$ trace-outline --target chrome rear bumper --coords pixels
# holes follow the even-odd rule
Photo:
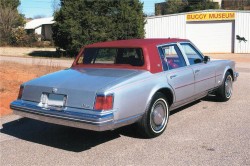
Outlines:
[[[11,109],[13,109],[14,113],[21,116],[42,121],[61,125],[79,128],[90,130],[99,131],[111,130],[114,129],[114,116],[112,112],[110,112],[106,114],[96,113],[97,114],[81,113],[73,112],[68,109],[60,111],[51,109],[46,109],[33,104],[31,103],[33,102],[25,102],[21,100],[17,100],[13,102],[12,102],[10,106]]]

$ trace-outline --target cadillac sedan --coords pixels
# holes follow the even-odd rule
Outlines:
[[[189,103],[202,98],[211,93],[215,94],[218,100],[222,101],[226,101],[231,98],[233,90],[233,82],[236,81],[238,74],[235,70],[235,62],[228,60],[210,60],[209,56],[204,56],[189,40],[183,39],[133,39],[129,40],[124,40],[96,43],[85,46],[80,52],[70,68],[43,76],[27,82],[21,85],[17,101],[13,101],[10,106],[14,111],[15,114],[42,121],[79,128],[98,131],[111,130],[130,124],[136,123],[138,127],[138,131],[144,136],[150,138],[158,136],[163,133],[167,125],[170,111]]]

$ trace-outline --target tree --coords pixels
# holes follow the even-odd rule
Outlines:
[[[82,45],[86,45],[91,43],[104,41],[111,40],[115,40],[135,38],[144,38],[144,18],[142,9],[144,5],[138,0],[128,0],[124,1],[116,0],[101,0],[103,1],[95,0],[77,0],[73,1],[69,0],[61,0],[61,6],[60,10],[55,13],[55,20],[56,22],[53,26],[53,38],[56,46],[65,50],[72,56],[78,52]]]
[[[24,19],[23,15],[19,14],[17,8],[20,4],[19,0],[0,0],[0,39],[1,45],[4,43],[8,44],[10,43],[10,39],[11,33],[13,28],[15,28],[24,24]]]
[[[195,11],[199,10],[214,9],[219,9],[219,7],[218,3],[214,2],[211,0],[188,0],[188,4],[184,10],[186,11],[184,12]]]
[[[188,4],[186,1],[180,0],[168,0],[166,4],[166,9],[165,9],[167,13],[165,14],[170,14],[183,12],[186,7]]]
[[[219,7],[218,3],[214,2],[211,0],[166,0],[166,2],[164,3],[160,3],[156,5],[155,10],[156,15],[160,15],[177,13],[193,11],[211,9],[219,9]]]
[[[51,7],[53,11],[53,13],[54,13],[60,9],[59,0],[51,0]]]
[[[249,10],[250,8],[250,0],[222,0],[222,9],[233,10]]]
[[[155,14],[156,16],[160,15],[164,15],[166,13],[165,8],[166,10],[166,2],[163,2],[159,3],[155,3]]]

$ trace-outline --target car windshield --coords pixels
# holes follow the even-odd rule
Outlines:
[[[143,66],[144,62],[143,52],[141,48],[85,48],[83,54],[78,60],[78,64],[127,64],[133,66]]]

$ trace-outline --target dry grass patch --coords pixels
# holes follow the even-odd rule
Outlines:
[[[57,71],[63,69],[64,69],[64,67],[54,66],[56,65],[47,64],[47,66],[41,65],[37,65],[40,63],[38,63],[31,65],[26,65],[17,63],[7,62],[0,62],[0,113],[0,117],[4,115],[6,115],[12,113],[12,112],[9,107],[10,103],[11,102],[16,99],[16,98],[18,94],[19,88],[21,84],[29,80],[42,76],[42,75]]]

